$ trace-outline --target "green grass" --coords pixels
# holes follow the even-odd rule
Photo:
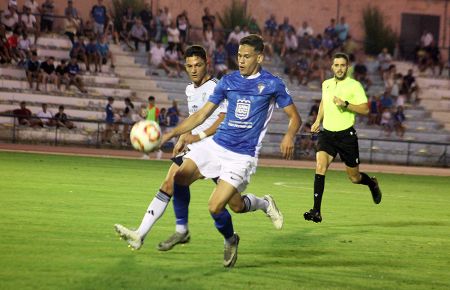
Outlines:
[[[275,230],[268,219],[260,212],[239,215],[233,214],[235,229],[241,236],[238,261],[235,268],[230,270],[222,267],[223,240],[214,227],[207,209],[207,201],[213,186],[212,181],[199,181],[192,188],[190,217],[191,243],[165,253],[156,251],[156,245],[174,231],[174,220],[172,206],[152,230],[140,251],[131,252],[112,230],[114,222],[133,227],[137,226],[166,173],[168,162],[10,153],[0,153],[0,289],[450,289],[450,181],[448,177],[432,177],[401,175],[377,174],[384,194],[382,204],[374,206],[367,188],[349,183],[344,172],[330,171],[327,177],[323,205],[323,224],[315,224],[304,221],[301,214],[312,206],[313,171],[276,168],[259,168],[247,191],[259,194],[272,193],[285,217],[285,227],[280,231]]]

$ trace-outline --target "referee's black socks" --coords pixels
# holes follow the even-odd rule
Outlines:
[[[374,181],[365,173],[364,172],[360,172],[361,178],[360,182],[358,183],[361,184],[366,185],[370,187],[371,188],[376,185],[375,184]]]
[[[325,175],[315,174],[314,187],[314,209],[320,212],[322,199],[323,194],[324,190],[325,180]]]

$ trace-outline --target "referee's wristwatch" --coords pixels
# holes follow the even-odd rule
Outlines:
[[[343,106],[346,108],[348,108],[349,104],[349,102],[348,101],[344,101],[345,105]]]

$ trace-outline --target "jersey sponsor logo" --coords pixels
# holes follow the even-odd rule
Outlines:
[[[251,106],[251,101],[244,99],[238,99],[235,111],[235,116],[239,119],[243,120],[248,118],[250,112]]]
[[[265,87],[265,85],[261,83],[260,82],[257,86],[258,88],[259,94],[261,94]]]

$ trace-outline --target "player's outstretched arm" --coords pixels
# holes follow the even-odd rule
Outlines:
[[[226,114],[221,112],[218,116],[217,120],[207,129],[202,132],[205,134],[196,134],[198,135],[187,134],[189,133],[182,135],[186,137],[184,137],[184,142],[187,144],[191,144],[199,141],[205,138],[214,134],[217,130],[217,129],[224,119]]]
[[[281,142],[280,148],[283,158],[288,159],[292,159],[294,151],[295,136],[299,130],[302,122],[297,110],[295,103],[285,107],[284,110],[287,115],[289,119],[289,123],[287,131]]]
[[[180,135],[190,131],[195,128],[199,125],[203,123],[214,111],[218,106],[218,105],[208,101],[200,110],[190,116],[186,119],[179,125],[169,132],[163,135],[160,145],[161,147],[165,143],[172,138]]]

